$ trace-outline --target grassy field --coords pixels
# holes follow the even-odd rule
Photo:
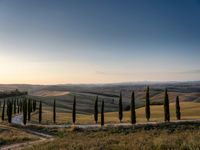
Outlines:
[[[119,97],[115,96],[114,95],[110,93],[106,95],[102,95],[102,94],[98,95],[99,93],[93,94],[95,93],[89,93],[69,92],[68,94],[62,95],[58,95],[63,93],[64,92],[56,92],[55,96],[48,96],[49,91],[40,91],[40,94],[47,95],[45,96],[31,96],[34,98],[41,101],[48,106],[52,106],[53,104],[53,100],[56,99],[57,104],[58,108],[57,111],[62,112],[71,112],[74,96],[78,97],[77,98],[77,108],[79,113],[84,114],[92,114],[95,101],[97,94],[99,97],[99,104],[103,99],[106,105],[105,112],[114,112],[118,110],[118,105]],[[185,93],[181,92],[169,92],[169,98],[172,103],[175,102],[176,96],[179,96],[181,102],[198,102],[200,96],[198,92]],[[164,99],[164,91],[160,90],[152,89],[150,93],[151,104],[157,105],[158,104],[162,104]],[[145,93],[144,88],[143,90],[139,90],[135,91],[135,95],[136,99],[135,101],[137,109],[138,108],[143,107],[145,104]],[[128,90],[123,92],[123,107],[126,111],[129,106],[130,108],[131,90]],[[114,93],[115,95],[119,95],[119,93]]]
[[[29,96],[38,100],[49,106],[53,106],[53,100],[56,99],[58,107],[56,111],[66,113],[71,112],[73,101],[73,97],[77,95],[77,105],[78,113],[83,114],[93,114],[93,108],[97,94],[99,97],[99,102],[104,100],[106,107],[104,112],[114,112],[118,111],[118,107],[119,95],[120,91],[122,92],[124,109],[125,111],[130,106],[130,102],[131,96],[132,91],[135,91],[136,105],[137,108],[143,107],[145,103],[145,94],[146,96],[145,90],[147,85],[151,86],[150,87],[150,98],[152,104],[162,104],[164,99],[164,91],[166,87],[169,92],[169,96],[170,102],[175,102],[176,96],[179,96],[181,102],[200,102],[200,82],[177,82],[155,83],[151,82],[143,83],[131,83],[109,84],[87,85],[43,85],[0,85],[0,91],[5,91],[14,90],[18,89],[22,91],[28,91]],[[4,99],[0,99],[1,103]]]
[[[7,126],[3,125],[4,126],[0,125],[0,148],[1,150],[1,146],[6,145],[17,143],[25,142],[26,141],[30,141],[37,140],[37,138],[36,137],[26,133],[27,132],[23,132],[22,130]]]
[[[107,128],[103,129],[90,129],[86,130],[76,129],[73,130],[69,129],[56,130],[50,131],[57,137],[54,142],[49,142],[33,146],[27,150],[35,150],[33,149],[42,150],[57,150],[61,149],[74,150],[145,150],[143,149],[155,150],[159,149],[164,150],[170,149],[191,150],[195,150],[200,149],[200,140],[199,142],[200,136],[200,123],[171,123],[169,124],[163,124],[155,126],[147,125],[135,127],[136,128],[130,127]]]
[[[189,119],[200,119],[200,103],[188,102],[181,102],[180,105],[181,105],[181,109],[182,119],[186,120]],[[151,108],[151,117],[150,121],[156,121],[158,122],[163,121],[163,106],[161,105],[152,105]],[[59,112],[57,114],[57,124],[70,124],[72,119],[71,113],[67,113]],[[42,123],[45,124],[51,124],[53,123],[52,118],[53,114],[52,113],[52,108],[46,107],[44,107],[43,110],[43,118]],[[77,114],[77,124],[93,124],[94,122],[93,115],[91,115]],[[105,113],[105,123],[119,123],[118,116],[118,112],[113,112],[109,113]],[[145,113],[145,108],[143,107],[136,110],[137,116],[137,122],[146,122]],[[176,120],[175,109],[175,103],[171,103],[170,106],[170,110],[171,120]],[[126,112],[124,112],[124,117],[123,122],[130,122],[130,111]],[[34,113],[32,116],[32,122],[37,123],[38,121],[38,113]],[[100,121],[100,117],[99,115],[99,119]]]

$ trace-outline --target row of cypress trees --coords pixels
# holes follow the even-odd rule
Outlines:
[[[9,99],[6,101],[4,100],[2,108],[2,114],[1,118],[3,122],[5,119],[5,111],[7,111],[8,124],[9,123],[13,122],[12,121],[12,117],[13,113],[15,116],[18,112],[18,114],[23,113],[23,122],[25,125],[28,117],[28,121],[30,121],[31,117],[31,113],[34,111],[36,111],[36,100],[34,100],[28,99],[28,104],[27,102],[27,98],[23,97],[17,97],[19,98],[15,98],[11,100]],[[0,107],[1,109],[1,104]]]
[[[18,99],[12,100],[13,101],[9,100],[7,102],[7,110],[8,122],[11,123],[12,118],[12,114],[18,112],[18,113],[23,112],[23,122],[26,126],[27,120],[30,121],[31,119],[31,113],[35,111],[36,111],[36,100],[33,100],[24,98],[23,100],[18,101]],[[166,121],[170,121],[169,99],[167,89],[165,90],[164,107],[164,120]],[[132,93],[131,100],[130,110],[131,112],[131,123],[134,124],[136,123],[135,98],[134,90]],[[146,117],[147,121],[149,121],[151,116],[150,107],[150,96],[149,87],[147,87],[146,92],[146,103],[145,107]],[[123,109],[122,96],[122,92],[120,92],[119,101],[119,119],[121,123],[123,119]],[[95,101],[94,110],[94,119],[97,125],[98,121],[98,113],[99,115],[98,108],[98,96],[97,96]],[[177,95],[176,102],[176,116],[179,121],[181,119],[180,106],[179,102],[179,98]],[[76,122],[76,97],[74,97],[73,107],[72,114],[72,119],[74,125]],[[102,101],[101,106],[101,125],[104,125],[104,101]],[[54,99],[53,108],[53,120],[55,124],[56,122],[56,102]],[[39,107],[39,123],[41,123],[42,119],[42,103],[40,100]],[[6,119],[5,118],[4,116],[5,114],[5,101],[4,99],[2,114],[2,120]]]
[[[37,103],[36,100],[29,99],[25,98],[23,101],[23,124],[26,125],[28,119],[29,122],[31,119],[31,113],[36,111],[36,107]],[[39,119],[40,123],[41,121],[40,120],[42,119]],[[39,109],[40,111],[40,108]]]
[[[170,120],[169,100],[167,88],[165,91],[164,104],[164,120],[169,122]],[[150,105],[150,91],[149,87],[147,87],[146,92],[146,102],[145,107],[146,117],[147,121],[149,121],[151,116]],[[135,98],[135,94],[133,90],[131,98],[131,104],[130,108],[131,114],[131,123],[134,124],[136,123]],[[123,119],[123,109],[122,96],[122,92],[120,92],[119,101],[119,119],[121,123]],[[94,120],[97,125],[98,122],[98,113],[99,115],[98,108],[98,97],[97,95],[94,105]],[[176,115],[178,120],[182,119],[181,118],[180,107],[179,101],[179,98],[177,95],[176,102]],[[74,125],[76,122],[76,97],[74,97],[73,107],[72,112],[72,119]],[[104,101],[102,101],[101,106],[101,124],[103,127],[104,123]],[[56,102],[54,99],[53,112],[53,118],[54,124],[56,121]],[[40,112],[39,114],[41,114]]]
[[[23,123],[26,124],[28,119],[29,122],[31,119],[31,113],[35,111],[37,106],[36,100],[33,100],[25,98],[16,98],[11,100],[7,100],[7,112],[8,122],[11,123],[12,121],[12,114],[20,113],[23,112]],[[164,105],[164,120],[169,122],[171,120],[170,119],[169,98],[167,89],[165,90]],[[147,87],[146,92],[146,100],[145,109],[146,117],[147,121],[149,121],[151,116],[150,105],[150,92],[149,87]],[[135,102],[135,96],[134,92],[132,92],[130,109],[131,113],[131,123],[134,124],[136,123],[136,119]],[[119,119],[121,123],[123,119],[123,109],[122,96],[122,92],[120,92],[119,101]],[[98,113],[99,115],[98,108],[98,96],[97,96],[95,101],[94,108],[94,119],[97,125],[98,121]],[[177,95],[176,102],[176,116],[179,121],[181,118],[180,106],[179,102],[179,98]],[[76,97],[74,97],[73,107],[72,114],[72,119],[74,125],[76,122]],[[104,125],[104,101],[102,101],[101,106],[101,125]],[[53,108],[53,120],[55,124],[56,122],[56,102],[54,99]],[[40,100],[39,105],[39,123],[41,123],[42,119],[42,103]],[[5,108],[6,104],[4,99],[2,110],[2,120],[5,120]],[[0,107],[1,109],[1,105],[0,103]]]
[[[166,88],[165,92],[164,101],[164,120],[168,122],[170,121],[170,114],[169,101],[168,92]],[[150,105],[150,92],[149,85],[146,90],[146,100],[145,109],[146,117],[147,121],[149,121],[151,116]],[[130,108],[131,114],[131,123],[134,124],[136,123],[136,119],[135,102],[135,94],[133,90],[131,98],[131,104]],[[120,122],[122,122],[123,116],[123,111],[122,96],[122,92],[120,92],[119,103],[119,118]],[[176,100],[176,116],[177,120],[180,120],[181,118],[180,105],[179,101],[179,97],[177,95]],[[96,99],[95,106],[95,120],[97,124],[98,108],[98,102]]]
[[[76,120],[76,96],[74,96],[73,106],[72,113],[72,121],[75,126]],[[98,121],[98,113],[99,115],[98,108],[98,96],[97,96],[95,101],[95,105],[94,108],[95,106],[94,113],[94,119],[97,125]],[[53,122],[56,123],[56,102],[54,98],[53,107]],[[101,112],[101,123],[103,126],[104,122],[104,101],[102,101]],[[41,123],[40,120],[42,113],[43,112],[39,111],[39,123]],[[40,105],[39,110],[43,108],[41,107]],[[40,104],[41,106],[41,101]]]
[[[168,93],[168,91],[169,90],[165,89],[164,102],[164,121],[169,122],[170,120],[170,111],[169,102],[170,104]],[[151,114],[150,109],[150,98],[149,91],[149,87],[147,87],[146,96],[146,104],[145,108],[146,112],[146,118],[148,122],[150,119]],[[180,120],[181,118],[180,105],[179,101],[179,97],[177,95],[176,100],[176,116],[177,120]]]
[[[15,99],[10,100],[12,99],[8,99],[6,102],[5,100],[3,101],[2,112],[1,118],[3,122],[5,119],[5,111],[7,111],[7,114],[8,121],[10,124],[12,120],[12,116],[14,113],[14,115],[18,113],[18,115],[21,111],[22,104],[20,99],[20,102],[18,98],[13,98]],[[1,104],[0,107],[1,109]],[[7,107],[7,110],[6,109]]]
[[[170,103],[168,94],[168,90],[166,89],[165,88],[164,103],[164,121],[169,122],[170,120],[170,110],[169,103]],[[146,107],[145,105],[146,117],[147,121],[151,120],[150,119],[151,114],[150,109],[150,100],[149,87],[147,87],[146,94]],[[179,97],[177,95],[176,100],[176,116],[177,120],[180,120],[181,118],[180,105],[179,101]]]

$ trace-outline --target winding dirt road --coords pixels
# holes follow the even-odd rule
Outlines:
[[[30,134],[34,135],[34,136],[39,138],[39,140],[33,141],[29,141],[21,143],[12,144],[10,145],[6,145],[2,147],[0,147],[0,150],[20,150],[26,147],[27,148],[32,146],[36,144],[39,144],[43,142],[49,141],[53,141],[54,139],[53,137],[49,135],[36,132],[29,130],[30,131],[26,130],[24,131],[27,132]]]
[[[0,147],[0,150],[21,150],[21,149],[30,147],[36,144],[38,144],[49,141],[53,141],[54,139],[54,137],[50,135],[43,133],[42,133],[28,129],[20,129],[23,131],[34,136],[34,137],[38,138],[38,140],[32,141],[28,141],[20,143],[18,143],[7,145]],[[23,125],[22,122],[22,115],[19,115],[12,118],[12,124],[19,125]]]

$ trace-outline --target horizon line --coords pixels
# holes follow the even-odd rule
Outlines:
[[[119,82],[108,82],[102,83],[104,82],[100,83],[62,83],[64,84],[60,83],[50,84],[40,83],[42,84],[34,83],[0,83],[0,85],[29,85],[44,86],[52,86],[67,85],[110,85],[115,84],[113,85],[122,84],[143,84],[147,83],[151,84],[158,83],[180,83],[195,82],[200,82],[200,80],[177,80],[161,81],[151,81],[145,80],[147,81],[135,81]]]

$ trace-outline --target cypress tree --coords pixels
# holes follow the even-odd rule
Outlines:
[[[123,110],[122,97],[122,92],[120,92],[119,105],[119,118],[120,122],[122,122],[123,116]]]
[[[55,124],[56,122],[56,102],[54,98],[53,111],[53,120]]]
[[[32,100],[28,99],[28,121],[30,121],[31,117],[31,101]]]
[[[17,98],[17,112],[19,115],[20,111],[20,102]]]
[[[76,96],[74,96],[73,110],[72,115],[73,120],[73,124],[75,124],[76,120]]]
[[[32,112],[34,112],[34,101],[33,99],[31,104]]]
[[[33,99],[33,111],[36,111],[36,104],[37,104],[35,99],[34,101]]]
[[[33,100],[31,98],[30,109],[32,114],[33,110],[33,106],[32,103],[33,105]]]
[[[104,126],[104,100],[102,101],[101,112],[101,126]]]
[[[24,99],[23,102],[22,106],[23,108],[23,124],[26,125],[27,119],[27,99]]]
[[[12,121],[13,108],[13,103],[11,103],[10,106],[10,118],[9,123],[13,122]]]
[[[11,123],[12,121],[12,104],[13,106],[12,101],[8,100],[7,105],[7,111],[8,123]]]
[[[16,98],[16,105],[18,106],[19,105],[18,98]]]
[[[14,114],[16,114],[16,100],[15,98],[13,102],[14,104]]]
[[[33,113],[35,110],[35,105],[34,107],[35,103],[35,100],[33,100],[32,106],[33,104],[32,109],[33,107]]]
[[[180,108],[179,97],[177,95],[176,100],[176,114],[177,120],[181,120],[181,115]]]
[[[20,103],[20,112],[24,111],[23,110],[23,101],[22,103],[23,100],[21,98]]]
[[[168,92],[166,88],[165,93],[164,106],[164,111],[165,117],[164,115],[164,120],[169,122],[170,121],[170,117],[169,104]]]
[[[131,103],[131,123],[134,124],[136,123],[136,118],[135,105],[135,95],[133,90],[132,94]]]
[[[97,96],[95,101],[94,112],[94,118],[97,125],[98,123],[98,96]]]
[[[2,112],[2,121],[4,121],[5,117],[4,119],[5,111],[5,100],[4,100]]]
[[[8,107],[9,103],[8,105],[9,102],[8,98],[6,103],[7,105],[7,109],[6,113],[7,111],[7,117],[9,113],[9,105]]]
[[[7,100],[7,118],[9,121],[9,117],[10,113],[9,115],[10,111],[10,100]]]
[[[146,118],[148,122],[150,119],[150,114],[151,116],[150,111],[150,96],[149,91],[149,87],[148,85],[146,92],[146,106],[145,104]]]
[[[42,102],[40,100],[39,111],[39,123],[41,123],[42,119]]]

